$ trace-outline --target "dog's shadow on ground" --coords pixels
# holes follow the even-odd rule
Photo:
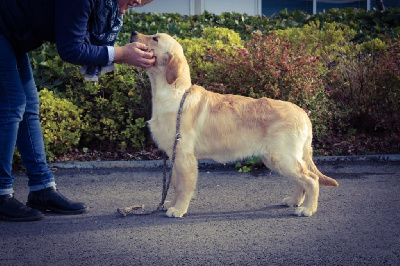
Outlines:
[[[187,218],[189,220],[194,220],[199,219],[204,220],[204,219],[208,220],[219,221],[235,220],[256,219],[275,219],[295,217],[288,207],[281,205],[272,205],[274,206],[269,206],[257,209],[250,209],[230,211],[200,212],[192,212],[185,215],[184,218]]]
[[[192,211],[182,217],[184,218],[171,218],[166,216],[164,211],[150,215],[128,215],[127,217],[123,217],[116,215],[117,219],[121,219],[122,224],[130,224],[134,223],[136,225],[148,227],[157,226],[173,225],[175,224],[179,225],[200,223],[209,222],[223,222],[247,220],[256,220],[261,219],[265,220],[272,219],[291,219],[296,217],[293,213],[293,208],[288,208],[287,206],[279,205],[274,205],[256,209],[250,209],[227,211],[214,211],[200,212]]]

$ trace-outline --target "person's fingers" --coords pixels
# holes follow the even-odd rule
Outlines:
[[[150,59],[146,59],[142,61],[142,66],[145,67],[149,67],[153,65],[154,65],[156,59],[154,58],[156,57],[154,57]]]
[[[143,59],[140,64],[139,66],[142,67],[146,68],[151,66],[154,65],[156,59],[154,58],[150,58],[152,59]]]
[[[142,58],[149,59],[151,59],[154,55],[153,51],[145,51],[139,50],[138,52]]]
[[[154,64],[156,60],[154,56],[154,51],[152,50],[148,51],[148,47],[144,44],[140,43],[128,43],[125,48],[126,52],[126,56],[124,60],[124,62],[130,65],[132,65],[140,67],[144,67],[146,68],[151,66],[154,65]]]
[[[147,45],[142,43],[137,42],[133,42],[135,43],[132,43],[132,45],[139,49],[144,51],[148,50],[148,49]]]

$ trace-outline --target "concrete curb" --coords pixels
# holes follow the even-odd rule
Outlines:
[[[400,162],[400,154],[390,154],[388,155],[363,155],[343,156],[319,156],[313,157],[314,161],[343,161],[381,161],[379,162],[385,161],[396,162]]]
[[[163,167],[163,160],[151,160],[147,161],[104,161],[82,162],[70,162],[54,163],[50,163],[49,166],[53,168],[66,169],[88,169],[111,168],[156,168]],[[394,154],[392,155],[365,155],[343,156],[317,156],[313,158],[315,162],[356,162],[365,161],[388,162],[400,162],[400,154]],[[215,162],[212,160],[200,160],[198,164],[199,168],[216,167],[233,167],[236,163],[225,163],[223,164]]]

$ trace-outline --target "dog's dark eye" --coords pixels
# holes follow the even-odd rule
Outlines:
[[[153,40],[156,42],[158,42],[158,37],[153,37]]]

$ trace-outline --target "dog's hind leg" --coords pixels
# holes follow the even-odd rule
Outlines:
[[[301,175],[301,179],[299,181],[300,183],[303,187],[306,192],[305,195],[304,203],[295,210],[295,214],[299,216],[310,216],[317,211],[319,193],[319,189],[318,176],[311,172],[307,170],[305,170],[305,174]]]
[[[279,172],[283,175],[291,177],[295,179],[296,185],[295,193],[293,195],[287,203],[290,203],[298,206],[295,211],[295,215],[300,216],[310,216],[316,212],[318,203],[319,189],[318,177],[306,168],[304,163],[297,163],[297,168],[296,165],[292,165],[294,172],[285,172],[287,171]]]
[[[310,216],[317,211],[319,191],[318,176],[308,170],[304,161],[300,158],[296,158],[292,155],[272,154],[272,155],[263,157],[262,160],[266,166],[284,176],[290,177],[294,179],[296,183],[295,191],[293,195],[283,200],[285,205],[296,206],[300,206],[295,211],[295,215],[302,216]]]
[[[169,203],[169,206],[166,213],[167,217],[181,217],[187,212],[189,205],[190,201],[192,198],[197,184],[198,172],[197,161],[193,154],[185,154],[182,150],[178,150],[176,156],[174,167],[173,169],[172,182],[175,191],[175,195],[173,201]]]

